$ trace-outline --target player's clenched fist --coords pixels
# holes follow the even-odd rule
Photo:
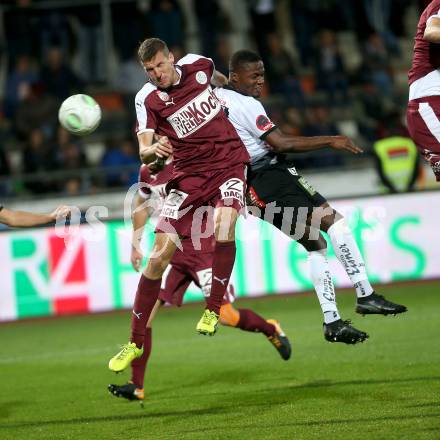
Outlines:
[[[134,268],[138,273],[141,267],[142,267],[143,255],[141,252],[134,247],[132,247],[131,254],[131,263],[133,268]]]
[[[160,136],[156,135],[156,141],[152,146],[157,157],[163,158],[167,158],[168,157],[172,154],[173,150],[172,146],[167,136]]]
[[[139,143],[139,151],[140,157],[142,162],[146,164],[150,163],[158,159],[165,159],[169,157],[172,153],[173,149],[169,141],[168,137],[164,136],[153,135],[152,133],[146,132],[138,135]]]

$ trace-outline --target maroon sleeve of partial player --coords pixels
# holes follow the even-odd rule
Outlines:
[[[145,164],[140,167],[139,171],[138,184],[138,191],[143,194],[140,194],[146,197],[150,197],[151,191],[147,185],[149,183],[150,179],[150,171],[147,165],[146,166]]]

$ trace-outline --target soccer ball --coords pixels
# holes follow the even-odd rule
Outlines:
[[[69,97],[61,104],[58,114],[58,118],[60,123],[65,129],[71,133],[81,136],[89,134],[97,128],[101,119],[101,110],[99,104],[90,96],[83,94],[77,94]]]

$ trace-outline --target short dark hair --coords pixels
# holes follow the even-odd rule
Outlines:
[[[256,53],[252,51],[243,49],[245,50],[240,50],[234,53],[231,58],[229,64],[229,71],[232,72],[239,70],[244,64],[257,62],[262,61],[261,57]]]
[[[166,56],[169,54],[169,50],[167,44],[162,40],[158,38],[148,38],[143,41],[140,45],[138,49],[138,58],[141,63],[147,61],[151,60],[159,51],[163,52]]]

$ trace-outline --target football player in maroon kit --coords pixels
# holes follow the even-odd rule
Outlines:
[[[437,181],[440,181],[440,123],[439,119],[440,113],[440,0],[433,0],[426,8],[420,16],[416,33],[412,66],[408,74],[409,84],[409,101],[407,111],[407,124],[410,135],[423,156],[430,164]]]
[[[131,365],[131,379],[129,383],[121,385],[109,384],[108,389],[112,395],[130,400],[144,400],[144,379],[146,367],[152,349],[152,331],[151,324],[159,307],[166,303],[181,306],[184,294],[192,281],[201,289],[205,296],[209,296],[211,287],[213,250],[214,242],[212,235],[208,237],[200,237],[200,250],[195,249],[191,238],[182,239],[182,251],[177,249],[163,278],[163,282],[158,299],[148,322],[143,346],[144,351],[141,357],[133,361]],[[139,187],[134,206],[132,217],[133,230],[131,260],[132,265],[135,270],[139,271],[142,264],[143,256],[140,244],[145,225],[149,219],[154,225],[166,196],[165,187],[172,175],[172,163],[169,159],[163,169],[155,175],[150,172],[150,166],[142,165],[139,174]],[[251,310],[241,308],[237,309],[233,307],[234,296],[233,287],[229,284],[220,309],[220,324],[235,327],[245,331],[263,333],[285,361],[291,357],[291,347],[288,339],[283,332],[278,322],[272,319],[266,320]]]
[[[0,222],[11,227],[30,227],[48,224],[54,222],[60,218],[65,218],[70,214],[70,209],[66,206],[59,206],[51,213],[45,214],[26,212],[28,211],[19,211],[8,209],[1,205],[0,206]]]
[[[133,309],[130,341],[109,361],[109,369],[115,372],[123,371],[133,360],[142,356],[146,325],[158,298],[163,274],[180,242],[181,237],[190,237],[194,219],[197,223],[204,213],[210,211],[212,220],[207,227],[212,227],[215,240],[212,267],[211,293],[207,300],[207,306],[196,328],[199,333],[212,336],[216,332],[221,304],[226,290],[235,260],[235,226],[240,210],[244,207],[245,169],[250,157],[232,125],[228,120],[212,90],[211,84],[220,85],[212,60],[198,55],[188,54],[174,64],[174,57],[162,39],[150,38],[142,42],[138,51],[139,59],[150,79],[136,95],[137,131],[141,161],[147,164],[173,155],[173,175],[167,186],[167,196],[159,217],[152,251],[138,285]],[[153,138],[155,133],[164,137],[157,141]]]

